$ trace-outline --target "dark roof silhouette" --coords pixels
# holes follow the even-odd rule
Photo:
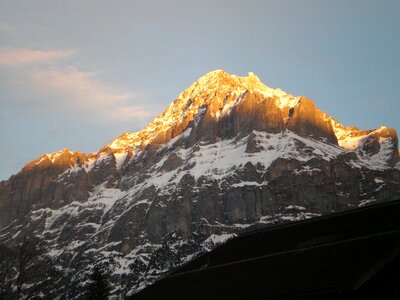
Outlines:
[[[400,200],[351,210],[303,221],[269,227],[240,235],[221,246],[174,271],[154,284],[134,295],[131,299],[400,299]]]

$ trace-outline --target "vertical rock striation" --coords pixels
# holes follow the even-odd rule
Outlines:
[[[361,130],[343,125],[317,108],[313,101],[305,97],[296,97],[281,90],[267,87],[252,72],[246,77],[230,75],[220,69],[204,75],[179,95],[166,110],[139,132],[125,133],[95,153],[87,154],[65,150],[56,153],[43,155],[26,166],[19,173],[0,183],[0,241],[4,247],[14,248],[27,237],[35,236],[42,252],[39,257],[49,259],[57,272],[51,274],[54,281],[41,288],[43,293],[54,298],[64,294],[71,298],[81,296],[87,279],[94,265],[105,265],[113,285],[113,297],[134,292],[153,281],[165,272],[182,264],[202,252],[209,250],[238,232],[274,223],[292,221],[378,202],[398,199],[400,195],[400,176],[397,132],[392,128],[381,127],[374,130]],[[40,276],[26,281],[23,292],[29,294],[36,282],[44,282]],[[49,278],[45,272],[41,276]]]

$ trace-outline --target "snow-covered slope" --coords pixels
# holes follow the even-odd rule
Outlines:
[[[38,249],[31,263],[33,267],[43,261],[50,262],[45,270],[36,276],[26,278],[22,290],[24,294],[33,293],[46,295],[54,299],[77,299],[83,295],[89,276],[95,265],[102,267],[108,274],[113,287],[113,298],[133,293],[167,272],[240,232],[273,223],[297,220],[377,202],[395,199],[400,196],[400,171],[398,167],[398,146],[396,131],[386,127],[365,131],[343,125],[318,109],[312,101],[304,97],[295,97],[280,90],[267,87],[252,73],[245,77],[234,76],[219,70],[205,75],[177,97],[165,111],[151,122],[140,132],[124,134],[95,153],[87,154],[66,150],[41,156],[7,181],[0,183],[0,240],[3,246],[12,249],[21,249],[20,243],[33,240]],[[18,270],[14,268],[7,282],[16,287]]]
[[[357,152],[360,157],[368,157],[373,160],[375,165],[383,165],[381,166],[389,165],[393,166],[399,161],[398,146],[398,140],[396,130],[382,126],[373,130],[360,130],[356,127],[347,127],[330,117],[331,123],[333,127],[340,146],[346,149]]]

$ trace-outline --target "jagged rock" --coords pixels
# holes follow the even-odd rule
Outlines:
[[[260,152],[264,149],[258,145],[258,143],[257,136],[254,134],[250,134],[247,140],[246,152],[249,153],[253,153]]]
[[[400,171],[398,167],[398,143],[396,131],[386,127],[365,131],[343,125],[318,109],[309,98],[295,97],[280,90],[267,87],[252,73],[245,77],[234,76],[220,70],[205,75],[180,94],[171,105],[140,132],[126,133],[94,153],[88,155],[66,150],[39,157],[7,181],[0,182],[0,242],[14,249],[24,236],[38,236],[45,251],[41,255],[50,259],[55,269],[62,271],[46,289],[52,295],[65,295],[69,298],[79,297],[84,289],[84,283],[94,263],[108,268],[114,288],[112,298],[137,290],[150,283],[169,270],[178,266],[239,232],[274,223],[292,221],[377,202],[398,199],[400,195]],[[33,281],[25,285],[28,292]]]
[[[176,169],[182,165],[182,159],[175,153],[171,153],[173,154],[170,154],[162,166],[161,170],[168,172]]]
[[[384,160],[391,166],[395,166],[399,159],[398,149],[398,140],[397,136],[396,131],[392,128],[381,127],[380,130],[376,130],[367,135],[363,140],[358,149],[361,153],[366,155],[371,156],[379,155],[380,152],[386,154]]]
[[[319,110],[316,106],[309,98],[301,97],[297,105],[292,108],[289,112],[289,118],[287,124],[287,128],[292,131],[297,133],[301,136],[310,136],[316,138],[326,138],[327,141],[334,144],[338,143],[335,133],[331,124],[327,119],[325,113]]]

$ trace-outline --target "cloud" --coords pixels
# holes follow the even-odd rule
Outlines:
[[[45,95],[46,99],[54,99],[63,107],[76,110],[84,110],[92,116],[104,118],[107,120],[120,120],[145,119],[153,115],[147,108],[137,105],[130,105],[129,103],[137,100],[134,93],[113,87],[111,84],[99,79],[96,73],[81,71],[73,67],[69,67],[63,70],[56,69],[46,70],[41,69],[32,71],[31,76],[31,81],[35,89],[40,93]]]
[[[75,51],[71,50],[54,50],[50,51],[38,50],[26,48],[12,48],[0,48],[0,65],[22,65],[38,63],[50,63],[62,58],[70,57],[75,55]],[[0,26],[1,29],[1,23]]]
[[[35,112],[45,112],[60,113],[71,112],[77,116],[96,122],[123,121],[146,121],[154,114],[150,112],[148,104],[142,105],[144,96],[119,87],[115,82],[107,81],[96,72],[87,72],[71,66],[71,61],[63,61],[59,59],[74,56],[76,52],[72,50],[41,50],[26,48],[20,48],[2,47],[0,51],[0,66],[8,66],[0,70],[0,79],[3,74],[5,81],[1,84],[5,87],[9,86],[16,96],[13,101],[15,106],[29,107]]]
[[[148,109],[144,107],[136,106],[121,106],[116,108],[112,111],[112,112],[110,116],[112,119],[144,119],[148,117],[153,116],[153,113],[150,113]]]

